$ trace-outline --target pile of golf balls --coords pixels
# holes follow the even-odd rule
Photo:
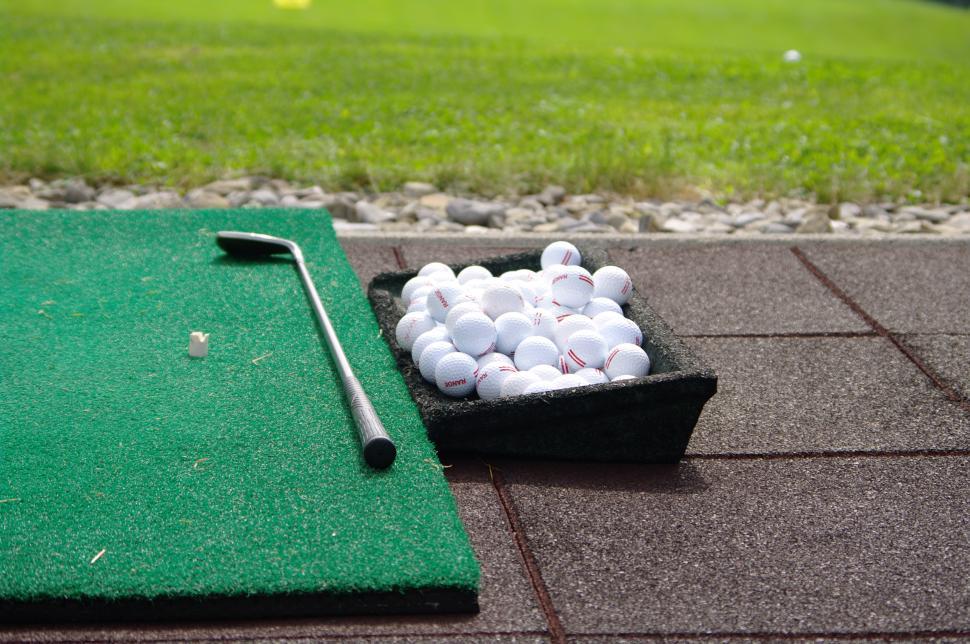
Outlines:
[[[436,262],[425,265],[403,288],[401,296],[408,308],[395,329],[399,347],[409,352],[422,377],[448,396],[465,397],[474,394],[488,400],[637,378],[649,374],[650,359],[641,347],[643,337],[638,325],[624,316],[622,308],[633,292],[629,275],[617,266],[606,266],[591,274],[581,266],[581,253],[569,242],[557,241],[545,248],[541,257],[541,270],[512,270],[497,276],[482,266],[467,266],[456,275],[448,266]]]

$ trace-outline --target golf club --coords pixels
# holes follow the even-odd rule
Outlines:
[[[351,367],[333,328],[306,267],[300,247],[293,241],[258,233],[229,231],[219,231],[217,235],[217,243],[227,254],[240,258],[253,259],[278,254],[290,254],[294,259],[301,279],[323,331],[332,356],[339,372],[347,399],[357,426],[365,460],[371,467],[382,469],[390,466],[396,457],[396,447],[388,435],[373,406]]]

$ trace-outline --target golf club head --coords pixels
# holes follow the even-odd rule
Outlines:
[[[258,233],[231,231],[218,231],[217,236],[217,243],[221,249],[231,256],[250,259],[254,259],[279,254],[290,254],[296,257],[299,252],[295,243],[289,240]]]

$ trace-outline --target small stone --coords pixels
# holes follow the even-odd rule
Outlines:
[[[107,189],[97,196],[97,203],[101,204],[109,208],[121,210],[128,210],[133,209],[137,204],[135,195],[132,191],[124,189]]]
[[[704,228],[701,232],[708,234],[730,234],[734,232],[735,228],[727,224],[719,222],[714,222]]]
[[[873,204],[868,204],[862,207],[862,216],[866,218],[888,220],[889,218],[889,212],[880,206]]]
[[[907,207],[902,210],[902,212],[909,214],[917,219],[927,221],[934,223],[942,223],[948,220],[950,216],[946,209],[928,209],[920,207]]]
[[[661,227],[662,232],[679,233],[692,233],[696,231],[695,226],[689,222],[674,217],[665,220]]]
[[[404,184],[403,191],[406,196],[412,198],[418,198],[438,192],[437,191],[436,187],[429,183],[412,181]]]
[[[752,212],[741,212],[735,216],[730,224],[736,228],[742,228],[756,222],[760,221],[764,219],[764,215],[759,212]]]
[[[547,223],[539,224],[533,227],[533,232],[540,233],[546,233],[557,232],[560,230],[558,222],[551,222]]]
[[[927,232],[931,232],[929,225],[922,221],[914,221],[905,222],[896,228],[895,232],[902,234],[915,234]]]
[[[229,193],[226,197],[229,202],[231,207],[238,208],[249,202],[250,193],[247,191],[234,191]]]
[[[223,195],[203,189],[197,189],[190,192],[186,198],[187,203],[191,208],[206,209],[216,209],[229,207],[229,202]]]
[[[630,220],[628,216],[624,214],[614,212],[606,217],[606,224],[618,230],[622,229]]]
[[[0,208],[20,208],[25,201],[33,197],[29,188],[25,186],[13,186],[6,188],[0,188]]]
[[[557,205],[562,202],[566,195],[566,190],[562,186],[552,185],[546,187],[540,194],[536,195],[536,200],[543,205]]]
[[[946,224],[962,232],[970,232],[970,212],[962,212],[952,216],[950,220]]]
[[[243,178],[229,179],[216,181],[203,186],[204,190],[228,197],[232,192],[247,192],[253,189],[253,180],[248,177]]]
[[[302,209],[309,209],[313,210],[318,209],[323,209],[325,206],[324,202],[320,201],[315,201],[311,199],[306,199],[304,200],[300,200],[294,207]]]
[[[299,203],[299,199],[295,195],[291,194],[284,194],[280,201],[280,205],[286,207],[295,207]]]
[[[634,234],[638,232],[638,224],[629,218],[619,229],[618,227],[618,232],[626,234]]]
[[[333,227],[336,232],[375,232],[379,230],[379,228],[376,224],[351,222],[341,219],[333,219]]]
[[[800,234],[823,233],[830,233],[832,230],[830,218],[822,210],[817,210],[804,217],[802,221],[797,227],[795,232]]]
[[[309,199],[317,201],[322,201],[325,195],[325,194],[321,187],[315,185],[310,187],[298,189],[293,192],[294,195],[302,200]]]
[[[420,197],[419,202],[420,205],[425,207],[435,209],[441,211],[445,211],[451,199],[448,195],[441,193],[435,193]]]
[[[250,194],[249,199],[250,203],[254,203],[261,206],[274,206],[279,205],[280,199],[276,192],[267,188],[263,188],[254,191]]]
[[[447,214],[451,220],[464,225],[484,225],[492,216],[504,214],[505,209],[503,205],[487,202],[477,201],[459,198],[451,200],[446,207]]]
[[[362,200],[357,202],[356,207],[356,212],[358,221],[373,224],[379,224],[395,220],[397,215],[385,210],[374,204]]]
[[[763,226],[760,230],[763,234],[789,234],[795,231],[793,228],[781,222],[777,221],[775,222],[771,222]]]
[[[336,195],[332,195],[329,199],[324,199],[324,206],[334,218],[340,218],[351,222],[356,221],[357,213],[355,201],[351,201],[348,197]]]
[[[590,222],[580,222],[580,224],[569,231],[572,233],[611,233],[615,231],[611,227],[604,224],[601,225]]]
[[[850,202],[842,202],[837,209],[837,214],[839,219],[843,219],[851,217],[859,217],[862,213],[862,208],[857,204]]]
[[[586,214],[583,218],[584,221],[599,225],[603,225],[607,224],[607,214],[600,210],[599,210]]]
[[[650,233],[663,232],[661,226],[663,219],[659,214],[644,214],[639,218],[638,225],[638,233]]]
[[[464,234],[488,234],[491,232],[489,228],[482,226],[473,225],[469,225],[464,227]]]
[[[135,198],[134,202],[133,209],[143,210],[152,210],[182,208],[183,204],[181,196],[177,192],[171,191],[159,191],[157,192],[150,192],[142,196]]]

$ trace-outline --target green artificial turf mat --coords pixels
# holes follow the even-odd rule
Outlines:
[[[0,620],[51,619],[474,610],[479,571],[433,447],[361,289],[324,212],[239,210],[136,212],[0,212]],[[348,356],[399,450],[392,468],[377,472],[365,466],[340,382],[292,262],[282,259],[251,262],[228,259],[213,240],[219,229],[249,230],[291,238],[302,245],[311,273]],[[194,360],[186,354],[190,331],[211,333],[209,357]]]

